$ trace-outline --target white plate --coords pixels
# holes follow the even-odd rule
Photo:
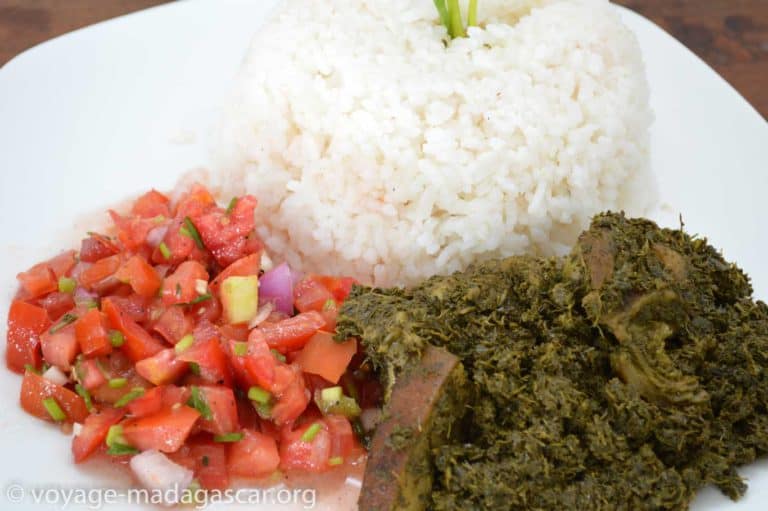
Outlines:
[[[117,19],[66,35],[25,52],[0,70],[0,217],[4,219],[0,247],[0,310],[6,311],[15,286],[14,275],[72,240],[73,225],[84,231],[82,217],[148,188],[169,189],[183,171],[207,163],[206,134],[218,104],[226,92],[254,30],[277,1],[201,0],[174,3]],[[656,218],[673,226],[681,213],[690,231],[704,233],[752,275],[758,297],[768,297],[768,267],[763,263],[768,247],[763,231],[764,219],[768,217],[768,125],[727,83],[679,43],[643,17],[621,9],[626,22],[638,35],[647,65],[656,119],[652,134],[653,162],[667,207]],[[52,427],[25,415],[16,404],[20,377],[0,369],[0,454],[0,508],[7,507],[11,483],[20,483],[29,489],[56,486],[105,487],[117,481],[97,468],[72,466],[68,440]],[[768,503],[768,465],[765,461],[743,469],[751,488],[744,499],[735,505],[710,488],[697,497],[693,510],[720,509],[763,510]],[[22,507],[37,509],[28,494]],[[124,503],[108,509],[130,509]]]

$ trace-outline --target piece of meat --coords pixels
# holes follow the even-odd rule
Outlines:
[[[401,510],[416,511],[429,509],[432,487],[432,450],[453,438],[460,428],[458,424],[464,416],[470,392],[464,369],[458,358],[443,349],[430,346],[425,349],[421,361],[398,377],[392,390],[391,397],[385,409],[383,422],[379,425],[373,437],[359,502],[359,511],[388,511]]]

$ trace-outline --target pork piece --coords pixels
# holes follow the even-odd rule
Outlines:
[[[464,414],[469,396],[468,386],[464,369],[458,358],[443,349],[430,346],[425,349],[420,362],[399,376],[393,388],[390,400],[385,410],[384,419],[377,429],[373,437],[359,502],[359,511],[385,511],[398,510],[418,511],[430,508],[433,477],[432,451],[455,437],[460,428],[457,424]]]

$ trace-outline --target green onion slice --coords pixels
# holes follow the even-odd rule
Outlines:
[[[226,215],[230,215],[236,206],[238,202],[238,197],[233,197],[230,201],[226,209]]]
[[[58,288],[59,292],[66,293],[72,293],[76,289],[77,283],[74,279],[63,276],[59,278],[58,284]]]
[[[187,334],[179,340],[179,341],[175,346],[175,350],[178,355],[191,347],[194,342],[194,338],[192,334]]]
[[[42,399],[42,403],[46,410],[54,421],[59,422],[66,420],[67,416],[53,396]]]
[[[215,442],[224,443],[231,443],[240,441],[244,436],[242,432],[235,432],[233,433],[229,433],[221,435],[215,435],[213,439]]]
[[[258,386],[254,386],[249,389],[248,394],[248,398],[251,400],[261,404],[268,404],[270,401],[272,396],[268,391]]]
[[[114,347],[120,347],[124,344],[125,340],[124,336],[121,331],[116,330],[112,330],[109,335],[111,345]]]
[[[142,396],[145,392],[144,388],[139,387],[135,387],[130,391],[125,394],[114,403],[114,407],[120,408],[125,406],[132,401]]]
[[[248,351],[248,346],[247,342],[236,342],[235,341],[233,350],[235,355],[238,356],[246,356]]]
[[[161,242],[158,247],[161,254],[165,260],[169,260],[171,257],[171,252],[167,245],[163,242]]]
[[[204,419],[209,420],[212,418],[212,413],[204,396],[199,387],[195,386],[191,386],[191,395],[187,403],[190,406],[198,411]]]
[[[205,248],[199,232],[189,216],[184,217],[184,224],[181,228],[179,232],[183,235],[192,239],[200,250],[204,250]]]
[[[113,378],[108,381],[108,386],[111,388],[115,388],[115,389],[124,387],[127,383],[129,381],[125,378]]]
[[[313,423],[303,434],[301,437],[301,441],[308,443],[313,441],[322,428],[321,423]]]
[[[55,325],[50,328],[49,333],[53,334],[57,332],[66,326],[74,322],[78,319],[77,315],[72,313],[65,313]]]
[[[93,406],[91,396],[87,389],[78,382],[75,386],[75,390],[78,395],[83,399],[89,412],[93,411]]]

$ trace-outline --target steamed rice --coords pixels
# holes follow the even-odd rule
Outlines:
[[[257,196],[260,233],[273,256],[303,270],[352,275],[366,283],[384,286],[410,284],[430,275],[451,273],[479,259],[523,253],[553,254],[565,251],[595,212],[610,209],[642,214],[655,198],[648,157],[650,112],[643,65],[637,42],[606,0],[479,0],[481,28],[470,28],[468,37],[446,43],[432,0],[397,0],[385,3],[369,0],[287,0],[254,38],[242,69],[217,142],[221,180],[230,193],[248,192]]]

